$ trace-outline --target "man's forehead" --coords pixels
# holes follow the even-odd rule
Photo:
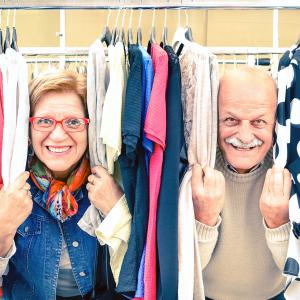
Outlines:
[[[273,78],[268,73],[263,70],[257,68],[245,66],[240,68],[227,71],[225,73],[220,80],[220,91],[225,86],[229,85],[233,85],[238,90],[242,90],[250,86],[256,86],[260,88],[270,89],[273,91],[277,90],[276,84]]]
[[[233,108],[254,109],[258,108],[275,110],[277,100],[277,92],[276,85],[272,77],[265,72],[258,69],[248,67],[238,70],[230,71],[223,76],[220,81],[219,96],[219,102],[220,108],[227,106],[233,106]]]

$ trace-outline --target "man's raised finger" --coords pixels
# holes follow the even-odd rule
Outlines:
[[[204,184],[204,189],[206,189],[206,190],[215,188],[216,181],[215,170],[212,168],[208,166],[207,166],[203,169],[204,175],[204,180],[203,178]]]
[[[269,169],[268,170],[266,174],[263,188],[261,196],[262,195],[264,198],[268,192],[269,194],[270,187],[270,183],[272,171],[273,170]]]
[[[290,194],[292,181],[290,172],[286,169],[284,169],[283,174],[284,181],[283,186],[284,184],[283,189],[284,197],[287,197],[289,200]]]
[[[192,170],[192,175],[191,182],[192,190],[194,190],[194,188],[203,187],[203,172],[202,168],[200,164],[194,164]]]
[[[273,194],[277,196],[282,196],[283,194],[283,181],[284,183],[283,176],[283,169],[275,167],[273,167],[272,170],[271,184],[270,189],[272,189]]]

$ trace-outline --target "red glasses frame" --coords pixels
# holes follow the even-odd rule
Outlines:
[[[68,117],[65,118],[60,120],[58,120],[54,119],[56,118],[44,116],[46,117],[31,117],[30,116],[29,121],[34,129],[38,131],[47,132],[53,131],[56,128],[57,124],[61,124],[62,128],[67,132],[79,132],[84,130],[89,123],[90,122],[89,118]],[[84,126],[83,128],[79,130],[75,129],[71,129],[68,127],[64,125],[64,121],[69,119],[76,119],[81,120],[84,122]],[[46,129],[44,130],[36,129],[35,126],[34,122],[36,119],[40,119],[42,118],[46,118],[51,120],[55,123],[51,126],[43,129]]]

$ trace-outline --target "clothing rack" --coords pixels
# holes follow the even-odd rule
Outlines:
[[[179,1],[167,0],[163,1],[153,0],[137,0],[101,1],[93,0],[81,1],[77,0],[69,1],[54,1],[34,0],[28,1],[24,0],[3,0],[0,4],[0,9],[117,9],[121,8],[128,9],[165,9],[163,8],[172,9],[248,9],[300,9],[300,4],[298,0],[279,0],[275,1],[265,0],[183,0]]]
[[[20,47],[20,51],[23,55],[28,56],[44,56],[55,55],[59,56],[60,55],[69,55],[77,56],[88,55],[88,47],[67,47],[63,48],[59,47]],[[259,47],[258,47],[205,47],[213,53],[217,55],[245,55],[266,54],[283,54],[288,48]]]
[[[270,62],[265,65],[270,65],[272,61],[278,64],[278,55],[283,54],[288,48],[259,47],[205,47],[218,56],[218,60],[219,64],[229,64],[236,65],[249,63],[250,58],[254,65],[264,65],[267,60]],[[59,63],[59,67],[63,68],[66,63],[76,63],[80,64],[86,62],[89,48],[87,47],[66,47],[63,49],[59,47],[21,47],[20,51],[25,58],[26,62],[31,64],[40,63],[44,64]],[[261,58],[261,55],[267,55],[268,57]]]

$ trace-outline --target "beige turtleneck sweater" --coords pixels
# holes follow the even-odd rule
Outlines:
[[[290,227],[289,223],[274,229],[270,229],[265,226],[259,207],[259,201],[267,169],[273,165],[271,151],[266,157],[262,166],[252,172],[245,174],[239,174],[228,169],[220,152],[218,150],[215,168],[223,173],[226,183],[226,191],[225,204],[217,225],[212,227],[196,222],[203,273],[205,296],[217,300],[266,300],[278,294],[285,288],[285,278],[282,273],[287,251]]]

